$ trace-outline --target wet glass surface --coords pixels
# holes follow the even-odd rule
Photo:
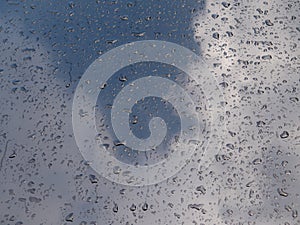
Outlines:
[[[299,212],[300,208],[300,164],[299,147],[300,143],[299,70],[299,1],[206,1],[202,0],[148,1],[104,1],[100,0],[80,1],[38,1],[0,0],[0,167],[0,224],[137,224],[142,225],[159,224],[232,224],[293,225],[300,224]],[[145,180],[140,178],[109,161],[104,166],[112,171],[97,171],[97,151],[106,151],[126,167],[140,169]],[[135,54],[143,60],[121,68],[104,82],[86,78],[86,74],[99,73],[124,64],[130,64]],[[80,127],[84,133],[85,126],[74,125],[74,118],[82,119],[82,123],[95,129],[95,134],[90,138],[79,142],[73,127]],[[91,148],[94,141],[98,148],[90,160],[81,152]],[[83,88],[83,108],[74,107],[75,100]],[[129,142],[124,126],[128,124],[136,141]],[[194,54],[206,62],[198,65],[183,63],[192,61]],[[118,96],[121,103],[133,104],[132,108],[117,110]],[[135,94],[119,96],[122,90],[142,95],[140,100],[134,102]],[[143,48],[136,48],[135,42],[151,40],[164,42],[147,42]],[[122,114],[129,116],[123,123],[111,123]],[[154,174],[146,168],[164,161]],[[89,97],[100,91],[94,105],[89,105]],[[147,61],[158,45],[162,53],[153,56],[154,60]],[[183,159],[177,164],[171,163],[174,156]],[[113,52],[110,62],[104,57]],[[135,49],[126,56],[126,48]],[[113,50],[121,46],[121,50],[115,54]],[[100,69],[92,66],[99,61]],[[148,144],[136,144],[148,139]],[[168,43],[174,43],[169,51]],[[140,78],[149,79],[139,83]]]

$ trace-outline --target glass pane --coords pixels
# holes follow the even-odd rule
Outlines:
[[[232,224],[293,225],[300,224],[299,211],[300,207],[299,104],[299,1],[215,1],[195,0],[143,1],[99,0],[77,1],[0,0],[0,91],[0,224],[122,224],[157,225],[190,224]]]

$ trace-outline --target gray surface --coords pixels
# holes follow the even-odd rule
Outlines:
[[[299,1],[258,1],[230,2],[229,6],[209,0],[203,5],[196,1],[86,1],[75,2],[59,1],[8,1],[0,0],[0,86],[1,90],[0,109],[0,224],[73,224],[81,224],[121,224],[263,224],[299,224],[300,203],[299,196],[300,184],[299,177],[300,167],[299,146],[300,142],[299,109]],[[227,128],[219,153],[210,167],[202,169],[196,159],[173,177],[159,184],[145,187],[130,187],[112,183],[95,173],[81,155],[73,136],[71,116],[74,91],[81,76],[90,64],[101,54],[122,44],[134,41],[151,39],[170,41],[184,46],[203,56],[221,88],[226,99],[226,113],[224,117]]]

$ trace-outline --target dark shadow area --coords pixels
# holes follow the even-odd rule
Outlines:
[[[24,36],[33,37],[44,46],[52,55],[57,65],[54,74],[57,78],[61,79],[70,90],[74,90],[77,81],[91,63],[102,54],[115,47],[123,44],[141,40],[161,40],[173,42],[182,45],[199,53],[200,49],[194,40],[194,35],[191,26],[191,21],[194,14],[204,9],[205,5],[204,0],[192,0],[160,1],[156,0],[122,1],[113,0],[107,1],[94,0],[84,1],[61,1],[57,0],[47,1],[7,1],[1,0],[0,12],[6,21],[10,18],[20,17],[20,21],[24,24],[24,31],[22,31]]]

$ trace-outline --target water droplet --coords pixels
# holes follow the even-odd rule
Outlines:
[[[19,80],[13,80],[12,83],[13,85],[17,85],[21,83],[21,81]]]
[[[230,31],[226,31],[226,32],[228,36],[228,37],[232,37],[233,35],[234,34]]]
[[[212,37],[218,40],[219,38],[219,33],[215,32],[215,34],[214,32],[212,36],[214,36]]]
[[[263,14],[263,10],[259,8],[257,9],[255,10],[257,10],[259,14]]]
[[[132,177],[130,177],[125,181],[129,184],[131,183],[135,180],[134,176],[130,176]]]
[[[188,207],[190,209],[195,209],[199,211],[203,206],[203,204],[189,204]]]
[[[204,195],[205,193],[206,195],[206,190],[204,186],[202,185],[201,185],[197,187],[196,190],[197,191]]]
[[[227,88],[229,86],[227,82],[221,82],[219,85],[223,88]]]
[[[133,116],[132,124],[137,124],[138,122],[138,117],[137,116]]]
[[[119,76],[119,81],[124,82],[125,82],[127,81],[127,77],[125,76],[121,76],[120,78]]]
[[[107,40],[106,43],[109,44],[114,44],[119,40]]]
[[[133,7],[134,5],[134,3],[130,2],[128,4],[127,2],[127,7]]]
[[[233,214],[233,210],[229,209],[226,211],[229,215],[232,215]]]
[[[132,204],[130,208],[130,211],[135,211],[136,209],[136,205],[134,204]]]
[[[292,206],[286,205],[285,204],[285,209],[289,212],[290,212],[292,208],[290,207]]]
[[[282,161],[282,163],[281,163],[283,167],[286,167],[288,163],[288,161]]]
[[[289,133],[287,131],[283,131],[280,135],[281,138],[284,139],[289,137]]]
[[[254,180],[249,182],[246,184],[246,187],[250,187],[254,182]]]
[[[175,213],[174,212],[174,216],[178,219],[180,219],[181,216],[179,215],[181,214]]]
[[[228,8],[230,5],[230,3],[226,2],[222,2],[222,5],[226,8]]]
[[[113,209],[113,212],[117,213],[118,211],[118,206],[115,202]]]
[[[273,26],[274,24],[268,19],[269,20],[265,20],[266,25],[269,26]]]
[[[96,176],[92,174],[90,174],[89,177],[90,182],[93,184],[98,182],[98,180]]]
[[[65,220],[68,222],[73,222],[74,218],[73,214],[74,215],[75,214],[71,213],[69,214],[65,217]]]
[[[291,101],[296,103],[297,102],[299,101],[299,98],[295,97],[290,97],[290,99]]]
[[[11,159],[15,158],[17,156],[15,152],[14,152],[8,157]]]
[[[288,193],[282,188],[278,188],[277,190],[280,196],[287,197],[288,195]]]
[[[75,3],[71,1],[70,3],[69,1],[69,6],[71,9],[75,7]]]
[[[270,55],[263,55],[261,58],[264,60],[268,60],[272,59],[272,56]]]
[[[30,196],[29,199],[30,202],[37,203],[41,202],[41,199],[33,196]]]
[[[261,127],[265,125],[266,123],[263,121],[258,121],[257,123],[256,121],[257,127]]]
[[[125,144],[125,142],[115,141],[114,140],[114,145],[117,146],[124,146]]]
[[[119,166],[115,166],[113,169],[113,173],[116,174],[120,174],[121,172],[121,168]]]
[[[295,218],[298,216],[298,211],[297,210],[293,210],[292,213],[292,217]]]
[[[249,216],[253,216],[254,214],[254,213],[251,209],[248,213]]]
[[[104,89],[107,85],[108,84],[104,83],[100,86],[100,89]]]
[[[79,110],[79,115],[82,117],[84,117],[88,115],[89,114],[82,109]]]
[[[142,207],[142,210],[145,211],[148,209],[148,204],[145,202]]]
[[[124,21],[126,21],[130,18],[126,15],[122,16],[119,18]]]
[[[213,14],[211,15],[213,19],[215,19],[219,17],[219,15],[217,14]]]
[[[232,150],[234,149],[234,145],[230,143],[229,143],[225,145],[227,146],[226,147]]]
[[[285,173],[287,175],[291,175],[292,171],[291,173],[291,170],[286,170]]]
[[[253,160],[253,164],[256,165],[261,164],[262,163],[262,159],[258,158],[257,158]]]
[[[18,67],[16,63],[14,63],[9,66],[13,69],[16,69]]]
[[[145,34],[145,32],[133,32],[132,35],[136,37],[143,37]]]

